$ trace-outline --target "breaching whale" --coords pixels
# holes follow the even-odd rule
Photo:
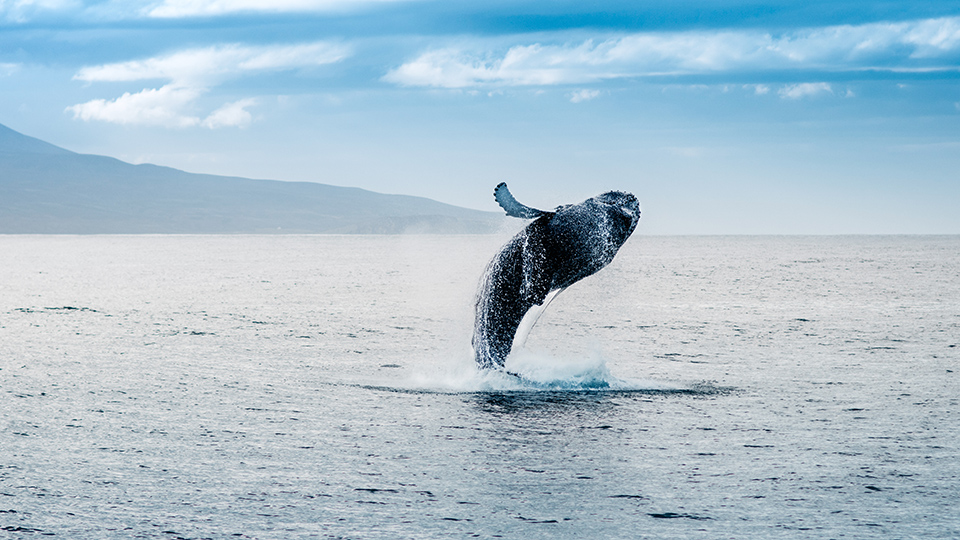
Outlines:
[[[598,271],[612,261],[617,252],[637,226],[640,215],[639,201],[631,194],[618,191],[607,192],[577,204],[560,206],[552,211],[539,210],[519,203],[510,193],[505,183],[500,183],[494,191],[495,198],[508,216],[535,220],[508,242],[488,264],[481,279],[475,306],[476,314],[472,344],[479,368],[503,368],[524,315],[535,306],[544,306],[553,296],[572,284]]]

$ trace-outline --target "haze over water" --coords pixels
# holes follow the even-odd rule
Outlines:
[[[558,295],[507,366],[526,375],[526,381],[475,372],[469,348],[473,296],[482,268],[506,238],[480,236],[0,236],[0,523],[10,538],[381,538],[948,538],[960,536],[960,288],[960,236],[746,237],[633,237],[609,267]]]

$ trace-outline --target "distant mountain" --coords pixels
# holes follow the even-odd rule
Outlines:
[[[188,173],[176,169],[146,164],[134,165],[104,156],[78,154],[0,126],[0,233],[61,233],[84,234],[111,233],[345,233],[349,234],[448,233],[483,233],[493,231],[503,221],[502,215],[462,208],[419,197],[382,194],[360,189],[305,182],[286,182]]]

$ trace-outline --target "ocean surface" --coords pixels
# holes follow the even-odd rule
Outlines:
[[[960,539],[960,237],[648,237],[637,234],[609,267],[566,290],[554,300],[507,366],[524,378],[476,372],[471,359],[472,301],[482,268],[508,236],[0,236],[0,537],[285,539],[564,538],[735,539],[821,538]]]

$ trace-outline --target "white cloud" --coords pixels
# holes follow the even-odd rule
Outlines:
[[[349,50],[344,46],[323,42],[293,45],[252,47],[233,44],[180,51],[169,55],[139,60],[83,68],[73,78],[89,82],[100,81],[130,81],[156,79],[167,79],[183,85],[202,85],[220,81],[245,72],[261,70],[283,70],[334,63],[349,55]]]
[[[779,95],[785,99],[799,99],[825,93],[833,93],[832,87],[829,83],[821,82],[816,83],[802,83],[785,86],[778,91]]]
[[[384,76],[384,80],[406,86],[433,86],[449,88],[458,88],[496,80],[497,76],[488,66],[479,61],[472,61],[463,57],[457,50],[442,50],[425,53],[418,58],[391,71]]]
[[[0,76],[8,76],[12,75],[21,69],[21,65],[17,63],[6,63],[0,62]]]
[[[26,22],[42,12],[53,12],[69,10],[80,7],[82,3],[78,0],[0,0],[0,19],[5,19],[12,22],[21,23]]]
[[[68,107],[67,111],[73,112],[75,118],[87,121],[96,120],[120,124],[134,124],[170,127],[190,127],[200,123],[200,119],[182,112],[203,92],[199,89],[178,87],[170,84],[157,89],[148,89],[135,93],[126,93],[113,100],[99,99]]]
[[[428,86],[450,88],[459,88],[487,83],[514,85],[546,85],[596,81],[603,78],[623,76],[618,72],[611,72],[605,75],[592,67],[605,63],[602,58],[594,59],[589,57],[601,57],[612,42],[606,42],[598,46],[589,41],[575,48],[539,45],[517,46],[510,49],[502,58],[487,60],[472,58],[458,49],[446,49],[428,52],[413,61],[404,64],[386,74],[383,80],[406,86]]]
[[[98,99],[66,108],[78,119],[103,121],[124,124],[138,124],[171,127],[189,127],[199,125],[210,128],[247,125],[253,118],[245,108],[255,105],[255,100],[244,99],[223,105],[203,120],[193,112],[197,99],[225,80],[254,72],[296,69],[338,62],[350,53],[344,46],[321,42],[295,45],[250,47],[238,45],[228,45],[180,51],[169,55],[139,60],[82,68],[73,79],[90,82],[128,82],[144,80],[165,80],[170,82],[156,89],[148,88],[136,93],[126,93],[113,100]]]
[[[211,129],[215,129],[223,127],[245,127],[250,124],[252,120],[252,115],[245,109],[256,104],[256,99],[249,98],[226,104],[221,107],[209,115],[200,125]]]
[[[594,90],[585,89],[574,92],[571,96],[569,100],[573,103],[578,103],[591,100],[597,98],[600,94],[600,90]]]
[[[770,91],[770,86],[763,84],[753,84],[751,85],[744,85],[744,89],[752,89],[755,95],[767,95]]]
[[[401,0],[166,0],[147,9],[147,14],[152,17],[163,18],[176,18],[206,16],[214,16],[247,12],[268,12],[275,13],[298,12],[317,12],[342,10],[361,5],[376,3],[382,3]]]
[[[960,47],[960,18],[950,18],[932,19],[919,22],[911,27],[903,28],[906,42],[917,47],[912,55],[916,57],[935,57],[944,52],[955,51]]]
[[[173,19],[180,18],[227,16],[237,14],[321,13],[346,12],[372,5],[389,3],[422,1],[418,0],[96,0],[0,0],[0,21],[23,23],[36,20],[51,15],[61,17],[65,15],[79,19],[102,21],[153,18]]]
[[[652,33],[635,34],[579,43],[551,44],[539,43],[516,45],[499,55],[490,51],[470,52],[456,47],[429,51],[387,73],[383,80],[401,85],[455,88],[483,85],[531,85],[580,84],[615,78],[669,74],[711,73],[742,70],[780,70],[947,69],[956,70],[960,47],[960,17],[892,23],[877,23],[805,29],[780,35],[750,30],[741,31]]]

